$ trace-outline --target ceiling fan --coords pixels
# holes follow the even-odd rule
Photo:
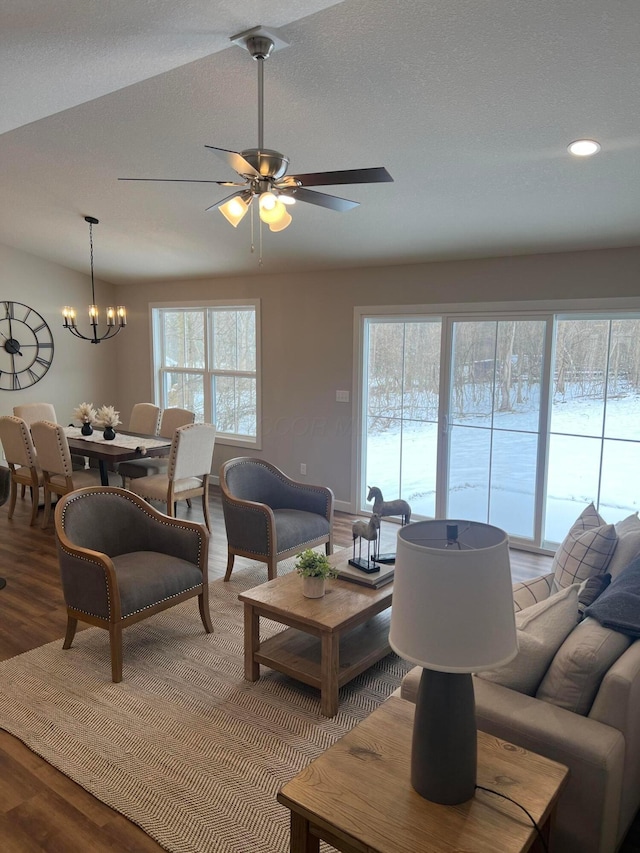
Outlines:
[[[127,181],[155,181],[213,183],[225,187],[235,187],[234,192],[205,210],[218,209],[233,226],[237,226],[257,198],[260,219],[273,231],[281,231],[293,221],[286,208],[297,200],[341,212],[359,206],[358,202],[310,189],[309,187],[347,184],[389,182],[394,180],[384,167],[365,168],[290,175],[286,175],[290,160],[282,153],[264,147],[263,138],[264,112],[264,63],[274,50],[288,45],[274,33],[260,26],[232,37],[231,41],[246,49],[258,63],[258,147],[237,152],[209,145],[205,145],[225,161],[242,178],[242,182],[193,179],[118,178]]]

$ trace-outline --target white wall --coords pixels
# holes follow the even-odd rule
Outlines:
[[[12,414],[13,405],[32,402],[50,402],[54,404],[59,422],[66,424],[70,422],[73,409],[81,401],[91,401],[98,405],[115,403],[117,396],[116,353],[119,339],[95,345],[75,339],[62,326],[61,308],[67,304],[75,306],[78,313],[78,322],[87,334],[88,325],[86,309],[91,301],[90,277],[25,253],[0,245],[0,301],[10,300],[28,305],[42,315],[51,329],[54,340],[54,353],[52,365],[43,378],[33,386],[19,391],[0,391],[0,415]],[[115,289],[112,285],[96,282],[96,298],[100,307],[115,303]]]

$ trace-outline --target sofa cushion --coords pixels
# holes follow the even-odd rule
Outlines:
[[[477,677],[501,684],[519,692],[533,696],[557,650],[577,623],[578,615],[577,601],[580,585],[575,584],[561,590],[548,598],[520,612],[515,615],[519,652],[512,661],[499,668],[478,673]]]
[[[617,544],[608,566],[608,570],[614,580],[634,559],[640,556],[640,520],[636,512],[616,524]]]
[[[585,610],[585,615],[594,617],[603,625],[636,638],[640,637],[640,558],[637,558],[619,575],[593,604]]]
[[[536,693],[537,698],[582,715],[588,714],[605,673],[631,643],[631,638],[619,632],[604,627],[592,618],[585,618],[566,638],[555,655]]]
[[[617,537],[615,526],[604,522],[592,503],[579,516],[555,554],[551,570],[554,576],[553,585],[554,591],[567,587],[577,582],[581,582],[594,575],[602,573],[606,570],[617,543]]]

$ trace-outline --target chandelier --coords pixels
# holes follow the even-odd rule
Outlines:
[[[93,235],[92,230],[94,225],[99,224],[99,220],[90,216],[84,216],[85,220],[89,226],[90,260],[92,302],[89,308],[89,319],[92,331],[92,336],[86,336],[78,330],[76,322],[76,309],[70,306],[65,306],[62,311],[64,328],[69,330],[76,337],[97,344],[104,340],[115,337],[127,322],[125,306],[119,305],[114,308],[110,306],[106,310],[106,329],[102,335],[98,335],[99,310],[95,302],[94,267]]]

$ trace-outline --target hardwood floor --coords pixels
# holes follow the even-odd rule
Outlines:
[[[4,731],[0,730],[0,850],[4,853],[123,853],[144,853],[163,850],[135,825],[96,799]],[[23,501],[19,498],[13,520],[7,520],[7,505],[0,507],[0,576],[7,579],[7,586],[0,591],[0,661],[63,637],[66,625],[66,615],[60,586],[52,520],[46,531],[29,526],[29,499]],[[212,534],[209,563],[211,578],[223,577],[226,564],[226,542],[219,493],[214,489],[211,501]],[[515,580],[540,574],[550,562],[549,558],[523,552],[512,552],[512,569]],[[352,548],[351,526],[354,516],[337,512],[334,527],[335,545]],[[395,550],[396,524],[385,520],[382,525],[382,547],[384,551]],[[637,821],[620,853],[640,853],[640,822]],[[179,515],[201,521],[202,515],[195,502],[192,511],[180,504]],[[237,557],[234,571],[246,562]]]

